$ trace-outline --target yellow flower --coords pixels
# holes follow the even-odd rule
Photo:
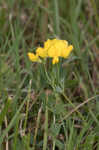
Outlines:
[[[51,43],[49,48],[48,51],[48,56],[51,57],[62,57],[61,54],[63,50],[67,48],[67,44],[69,44],[63,40],[53,39],[55,40],[51,40],[53,41],[49,43]]]
[[[52,64],[55,64],[59,62],[59,57],[68,58],[68,57],[73,49],[73,46],[72,45],[68,45],[68,42],[64,40],[55,39],[51,40],[49,39],[44,43],[44,47],[42,48],[43,47],[38,47],[36,50],[36,54],[30,53],[28,53],[28,55],[30,59],[30,60],[36,62],[34,61],[38,61],[41,59],[38,57],[42,57],[42,59],[45,58],[50,57],[48,58],[52,58]]]
[[[44,48],[47,49],[52,45],[52,41],[54,41],[49,39],[44,43]]]
[[[41,57],[44,58],[48,57],[47,56],[47,52],[44,48],[38,47],[36,51],[36,54]]]
[[[36,56],[34,53],[29,52],[28,55],[29,59],[33,62],[40,62],[40,60],[37,54]]]
[[[54,64],[59,62],[59,58],[57,57],[61,57],[66,58],[69,56],[71,51],[73,50],[73,46],[72,45],[68,46],[68,42],[64,40],[54,39],[52,40],[47,40],[44,45],[44,48],[47,49],[48,53],[48,57],[52,57],[53,58],[52,63]]]
[[[73,46],[71,45],[69,46],[65,49],[62,50],[61,57],[67,58],[70,54],[73,49]]]
[[[52,64],[55,64],[59,62],[59,58],[58,57],[54,57],[52,61]]]

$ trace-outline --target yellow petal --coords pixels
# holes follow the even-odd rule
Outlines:
[[[52,64],[55,64],[59,62],[59,58],[58,57],[54,57],[52,61]]]
[[[36,51],[36,54],[41,57],[43,58],[47,57],[47,52],[44,48],[38,47]]]
[[[52,45],[52,40],[48,39],[44,44],[44,48],[47,49]]]
[[[38,62],[40,60],[38,56],[33,53],[29,52],[28,55],[29,59],[33,62]]]
[[[68,49],[64,49],[62,52],[62,57],[67,58],[70,54],[73,49],[73,46],[71,45],[66,48]]]

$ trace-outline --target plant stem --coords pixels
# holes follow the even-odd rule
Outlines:
[[[35,150],[36,140],[38,130],[40,121],[42,109],[42,104],[39,110],[37,120],[35,132],[34,137],[33,146],[33,150]]]
[[[26,115],[24,125],[24,132],[25,132],[28,118],[29,108],[30,97],[31,89],[32,80],[30,80],[28,93],[27,98],[28,98],[26,106]]]
[[[53,146],[52,150],[55,150],[55,140],[53,138]],[[55,114],[53,117],[53,122],[55,125]]]
[[[47,104],[48,98],[47,96],[46,105],[45,118],[45,126],[44,124],[45,129],[44,133],[44,137],[43,150],[46,150],[47,146],[47,142],[48,130],[48,111]]]
[[[54,9],[54,28],[56,36],[58,36],[59,38],[60,32],[60,24],[59,17],[59,13],[58,0],[54,0],[53,3],[54,7],[53,11]]]

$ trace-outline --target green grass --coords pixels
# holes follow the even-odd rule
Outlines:
[[[19,1],[11,0],[1,0],[0,3],[0,150],[99,150],[99,57],[99,27],[99,19],[98,10],[99,4],[98,0],[60,0],[40,0],[36,1],[28,0]],[[50,65],[50,59],[45,67],[41,64],[31,63],[26,54],[30,51],[35,51],[36,47],[43,44],[48,38],[51,39],[56,37],[69,41],[74,47],[74,49],[69,59],[64,60],[54,66]],[[48,72],[45,72],[46,68]]]

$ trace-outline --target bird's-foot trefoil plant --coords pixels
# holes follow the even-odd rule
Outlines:
[[[62,71],[63,73],[62,65],[63,59],[68,59],[68,58],[71,53],[73,49],[73,46],[68,44],[69,43],[65,40],[55,39],[51,39],[53,40],[48,39],[44,44],[44,46],[42,47],[38,47],[35,52],[35,53],[28,52],[28,56],[31,62],[32,61],[33,63],[37,63],[41,64],[40,69],[44,70],[45,78],[46,82],[49,86],[51,90],[51,92],[54,98],[54,103],[50,101],[49,102],[50,97],[48,93],[49,92],[45,92],[48,94],[46,94],[45,111],[45,120],[44,131],[44,135],[43,150],[46,150],[47,146],[48,128],[48,112],[49,110],[53,112],[53,124],[54,126],[57,119],[57,118],[55,114],[57,110],[57,105],[58,107],[60,106],[56,104],[61,103],[59,99],[59,94],[64,96],[71,105],[73,105],[71,101],[69,99],[64,93],[64,81],[65,77],[61,77]],[[51,137],[53,138],[53,150],[55,149],[55,137]],[[54,108],[54,109],[51,108],[55,107]],[[58,111],[61,112],[61,111],[62,110]],[[51,107],[48,106],[50,105]]]

